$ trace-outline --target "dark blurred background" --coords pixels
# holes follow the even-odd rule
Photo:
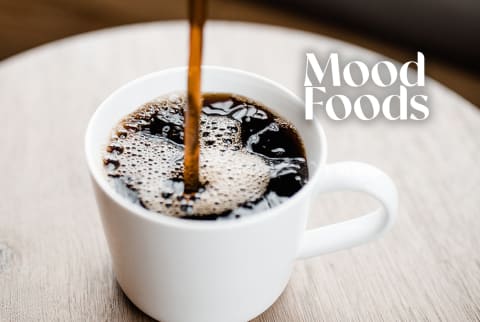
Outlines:
[[[474,0],[330,0],[209,0],[209,18],[214,19],[250,21],[295,28],[333,37],[373,50],[396,60],[405,61],[416,57],[416,50],[424,51],[427,61],[427,74],[448,86],[475,104],[480,107],[480,0]],[[0,0],[0,60],[22,51],[44,43],[78,33],[119,25],[148,21],[155,21],[187,18],[187,0],[135,0]]]

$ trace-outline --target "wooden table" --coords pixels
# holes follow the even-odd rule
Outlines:
[[[116,284],[91,189],[83,154],[83,135],[87,121],[97,106],[108,94],[127,81],[152,71],[185,64],[187,60],[187,27],[185,23],[172,22],[136,25],[86,34],[49,44],[21,54],[0,63],[0,154],[0,321],[133,321],[150,319],[131,304]],[[426,80],[432,116],[425,122],[348,121],[336,123],[322,118],[329,141],[329,161],[346,160],[361,160],[377,165],[393,177],[400,191],[400,210],[398,220],[393,230],[380,240],[357,248],[297,263],[290,284],[279,300],[255,321],[353,321],[378,320],[479,321],[480,314],[480,111],[460,97],[432,80]],[[343,56],[376,61],[379,56],[356,47],[312,34],[259,25],[217,22],[209,24],[206,36],[205,63],[235,67],[255,72],[280,82],[301,94],[304,69],[304,51],[309,49],[321,54],[337,51]],[[375,206],[373,201],[355,193],[341,193],[325,196],[317,201],[319,210],[312,215],[309,223],[311,227],[352,217]]]

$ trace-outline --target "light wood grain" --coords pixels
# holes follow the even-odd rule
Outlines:
[[[132,26],[84,35],[44,46],[0,63],[0,106],[1,110],[0,157],[0,321],[140,321],[149,319],[129,302],[116,284],[91,189],[83,154],[83,135],[89,116],[108,94],[125,82],[148,72],[186,63],[187,26],[181,22]],[[431,116],[428,121],[417,123],[388,123],[380,120],[369,123],[323,121],[329,140],[329,161],[346,160],[362,160],[379,166],[394,178],[400,191],[400,211],[398,221],[392,231],[380,240],[357,248],[297,263],[290,284],[279,300],[255,321],[480,321],[480,141],[480,112],[460,97],[433,81],[428,80]],[[262,74],[300,93],[304,64],[302,56],[307,48],[323,54],[334,50],[357,58],[376,59],[372,54],[354,47],[311,34],[259,25],[210,23],[206,35],[205,63],[240,68]],[[309,225],[311,227],[352,217],[375,206],[371,200],[353,193],[341,193],[322,197],[317,202],[318,211],[312,214]]]

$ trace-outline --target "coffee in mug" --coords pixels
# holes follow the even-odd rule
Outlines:
[[[111,184],[120,194],[134,203],[160,214],[189,219],[233,219],[251,215],[276,206],[295,194],[308,181],[308,167],[303,142],[293,125],[261,104],[248,98],[233,94],[204,93],[200,122],[200,139],[199,188],[195,192],[186,191],[184,181],[184,117],[187,101],[185,95],[173,94],[160,97],[143,105],[122,119],[115,127],[104,155],[105,170]]]

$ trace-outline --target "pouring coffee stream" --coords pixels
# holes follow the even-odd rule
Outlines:
[[[185,113],[184,134],[184,180],[185,192],[190,193],[196,192],[200,188],[199,175],[199,166],[200,144],[199,136],[200,128],[200,119],[202,106],[201,83],[201,70],[203,27],[206,16],[206,0],[189,0],[190,43],[190,47],[188,73],[188,101]]]

